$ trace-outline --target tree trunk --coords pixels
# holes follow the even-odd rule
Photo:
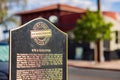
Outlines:
[[[103,62],[104,61],[103,48],[103,41],[100,39],[99,39],[95,42],[94,55],[94,60],[96,63]]]
[[[94,59],[95,63],[98,63],[98,58],[97,55],[98,57],[98,52],[97,43],[95,41],[94,46]]]

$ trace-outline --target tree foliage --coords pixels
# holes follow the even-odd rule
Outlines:
[[[19,4],[19,3],[21,0],[0,0],[0,24],[3,24],[4,22],[9,20],[10,21],[16,21],[12,18],[14,17],[7,17],[8,13],[9,6],[8,7],[8,3],[10,6],[10,4],[14,3]],[[23,1],[26,3],[27,0],[22,0]],[[9,19],[8,20],[8,18],[9,18]]]
[[[3,32],[8,32],[8,28],[11,27],[10,25],[13,25],[13,24],[16,25],[17,24],[18,25],[20,23],[18,21],[14,15],[8,13],[9,9],[13,8],[11,7],[12,6],[12,4],[16,4],[16,6],[21,5],[22,7],[25,8],[25,6],[27,2],[27,0],[0,0],[0,25],[2,25],[2,27],[4,27],[6,29]],[[21,3],[22,2],[22,4]],[[24,4],[22,5],[22,4]],[[15,7],[15,5],[14,6]]]
[[[7,9],[6,4],[7,6],[7,0],[0,0],[0,25],[4,19],[4,18],[7,14]]]
[[[110,35],[111,31],[110,28],[112,27],[112,23],[106,23],[103,18],[100,14],[96,12],[92,12],[88,10],[87,10],[86,14],[82,16],[83,17],[77,20],[77,25],[75,29],[74,30],[75,40],[78,41],[86,41],[84,42],[96,41],[98,39],[104,39],[102,40],[110,39]]]

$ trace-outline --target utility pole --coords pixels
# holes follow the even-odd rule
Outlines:
[[[100,0],[98,0],[97,3],[98,7],[97,5],[97,9],[100,13],[101,10],[100,5]]]
[[[100,40],[98,40],[98,45],[99,43],[98,48],[98,56],[97,54],[98,58],[97,56],[98,62],[103,62],[104,61],[104,57],[103,53],[104,55],[103,48],[103,42],[100,38]],[[98,0],[97,4],[98,6],[97,5],[97,10],[100,15],[102,15],[101,10],[101,0]]]

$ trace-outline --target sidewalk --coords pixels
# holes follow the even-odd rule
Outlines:
[[[100,63],[94,63],[93,61],[89,61],[75,60],[68,60],[68,66],[77,67],[83,68],[96,69],[110,70],[120,71],[120,60],[108,61],[107,61]]]

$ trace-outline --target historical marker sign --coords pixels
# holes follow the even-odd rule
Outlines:
[[[67,41],[67,34],[61,31],[48,21],[42,18],[37,18],[16,29],[10,30],[10,71],[9,80],[67,80]]]

